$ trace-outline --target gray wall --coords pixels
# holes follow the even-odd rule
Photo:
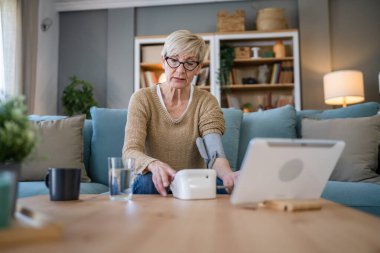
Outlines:
[[[179,29],[187,29],[195,33],[210,32],[216,32],[217,16],[217,12],[221,10],[226,10],[231,12],[240,9],[245,10],[246,18],[246,30],[252,30],[256,28],[255,25],[256,13],[258,9],[275,6],[286,9],[286,16],[290,27],[294,28],[298,28],[298,17],[297,0],[261,0],[257,1],[245,1],[199,4],[175,6],[167,6],[153,7],[137,8],[136,13],[136,35],[168,34]]]
[[[128,107],[129,100],[130,96],[133,92],[133,76],[134,71],[133,67],[134,59],[134,9],[130,8],[125,8],[123,9],[110,10],[108,13],[108,25],[107,70],[106,97],[106,106],[110,108],[124,108]]]
[[[332,58],[332,70],[353,69],[363,71],[364,77],[366,101],[375,101],[380,102],[378,73],[380,73],[380,1],[376,0],[333,0],[331,3],[331,18]]]
[[[366,101],[380,101],[378,89],[377,75],[380,69],[379,29],[380,17],[376,12],[380,7],[380,1],[370,0],[276,0],[257,0],[255,1],[246,1],[167,6],[132,8],[96,11],[66,12],[60,13],[60,48],[59,71],[59,104],[63,88],[68,84],[67,77],[74,74],[93,83],[95,91],[95,96],[100,106],[115,108],[127,107],[131,95],[133,91],[133,36],[167,34],[177,29],[188,29],[195,33],[216,31],[216,14],[218,10],[227,10],[246,9],[246,30],[255,29],[254,22],[257,9],[276,6],[285,8],[290,28],[298,28],[300,32],[302,91],[302,109],[331,108],[323,103],[323,75],[333,70],[352,68],[362,70],[365,76]]]
[[[63,89],[69,84],[69,77],[75,74],[79,78],[90,82],[94,88],[94,97],[100,106],[106,106],[106,92],[107,70],[107,22],[108,20],[107,11],[86,11],[82,12],[71,12],[60,14],[60,30],[59,53],[58,95],[58,112],[63,113],[61,99],[63,93]]]
[[[329,8],[328,0],[321,0],[317,1],[313,0],[299,0],[300,41],[301,69],[301,82],[302,88],[301,92],[302,102],[302,108],[305,109],[328,108],[328,106],[323,104],[323,82],[322,84],[323,75],[331,71],[330,27]]]
[[[62,113],[61,97],[63,89],[68,85],[68,77],[73,74],[92,83],[95,91],[95,98],[100,106],[111,108],[124,108],[128,106],[129,99],[133,92],[133,78],[134,36],[145,35],[167,34],[178,29],[188,29],[195,33],[216,31],[216,14],[218,10],[227,10],[246,9],[246,30],[254,30],[254,24],[256,9],[273,6],[284,7],[287,11],[287,16],[290,27],[297,28],[298,22],[297,0],[280,0],[262,1],[242,1],[230,3],[214,3],[187,5],[132,8],[117,9],[94,11],[64,12],[60,13],[60,34],[59,83],[59,113]]]

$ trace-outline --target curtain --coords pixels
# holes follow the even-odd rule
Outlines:
[[[0,96],[3,97],[6,95],[12,96],[22,94],[22,83],[21,40],[21,0],[0,0]]]
[[[23,64],[22,69],[22,85],[23,83],[22,89],[26,99],[27,107],[30,114],[35,112],[36,84],[37,69],[38,27],[38,20],[39,0],[21,0],[22,6],[22,38],[23,36],[22,45],[22,60]]]

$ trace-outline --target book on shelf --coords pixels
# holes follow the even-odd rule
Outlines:
[[[227,99],[228,107],[229,108],[241,109],[241,104],[239,98],[237,96],[230,94],[226,94]]]
[[[209,75],[209,67],[203,67],[200,72],[197,79],[196,85],[199,86],[206,86],[207,84],[208,79]]]
[[[294,105],[294,99],[292,95],[276,95],[278,96],[273,96],[272,100],[275,102],[275,107],[281,107],[287,105]]]
[[[280,72],[282,71],[282,64],[280,63],[274,63],[272,68],[272,72],[270,84],[275,84],[279,83]]]
[[[207,43],[206,45],[206,47],[205,56],[204,54],[203,62],[208,62],[209,61],[210,51],[210,47]]]
[[[282,84],[293,83],[293,75],[294,77],[293,70],[293,62],[291,61],[286,61],[282,63],[282,68],[279,80],[279,83]]]
[[[141,87],[148,87],[156,85],[158,82],[158,78],[155,72],[153,71],[144,71],[143,74],[143,78],[140,79],[145,81],[141,82]]]
[[[272,67],[271,77],[269,83],[272,84],[286,84],[293,83],[293,62],[291,61],[285,61],[281,63],[274,63]]]
[[[143,71],[140,71],[140,88],[145,88],[146,86],[145,76]]]

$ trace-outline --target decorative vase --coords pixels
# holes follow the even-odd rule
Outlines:
[[[11,206],[11,193],[13,177],[13,173],[12,173],[8,171],[0,171],[0,207],[1,205],[0,212],[0,229],[7,228],[10,224],[12,219]]]
[[[275,43],[274,47],[273,45],[273,49],[275,56],[275,58],[282,58],[286,56],[285,49],[285,47],[282,41],[283,40],[277,40]]]
[[[260,48],[258,47],[253,47],[251,48],[252,52],[252,58],[259,58],[259,52]]]
[[[8,181],[10,181],[9,193],[10,195],[10,204],[11,212],[12,216],[14,216],[16,208],[17,199],[18,193],[18,183],[20,176],[21,167],[21,163],[0,163],[0,172],[8,174],[7,175]]]

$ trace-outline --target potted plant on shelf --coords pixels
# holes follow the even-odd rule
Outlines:
[[[251,103],[244,103],[242,107],[242,109],[244,113],[248,113],[253,111],[253,107]]]
[[[232,84],[230,78],[231,72],[234,62],[235,55],[233,47],[227,45],[223,45],[221,48],[220,53],[220,62],[219,75],[219,79],[221,87]]]
[[[86,114],[86,118],[91,118],[90,113],[90,108],[97,105],[97,104],[93,97],[93,88],[91,84],[87,81],[78,79],[77,76],[73,75],[68,79],[72,82],[64,89],[63,94],[62,101],[64,109],[64,113],[69,116],[72,116],[78,114]]]
[[[21,167],[21,163],[32,151],[36,144],[37,133],[34,127],[29,121],[27,117],[27,110],[22,97],[17,96],[6,99],[0,99],[0,171],[1,201],[6,202],[2,196],[9,200],[10,203],[1,203],[2,208],[8,204],[12,214],[14,213],[18,190],[17,186]],[[3,192],[8,192],[8,196]],[[6,211],[4,208],[2,211]]]

